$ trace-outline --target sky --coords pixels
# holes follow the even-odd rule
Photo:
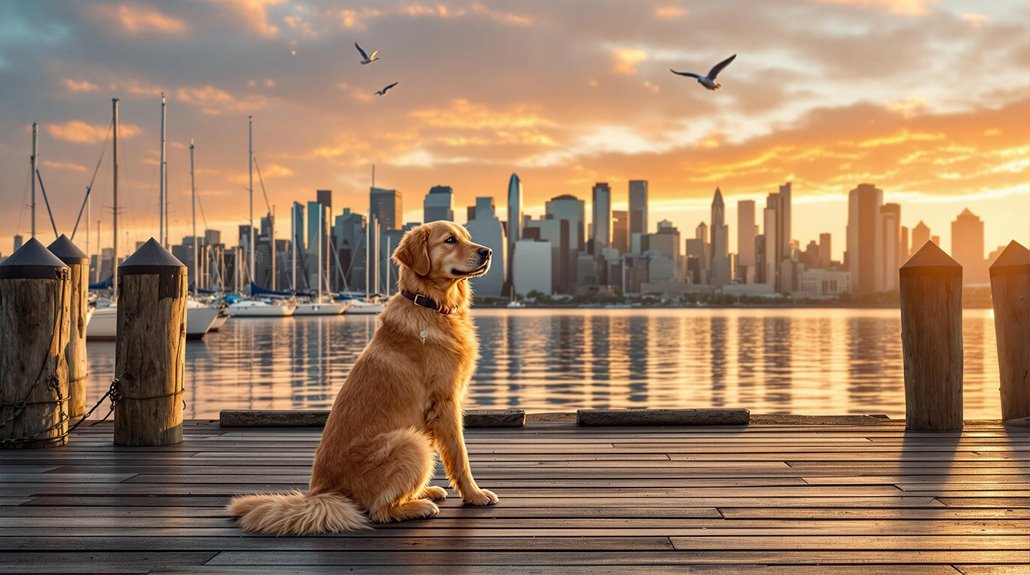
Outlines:
[[[370,3],[269,0],[197,0],[188,2],[0,1],[0,174],[0,252],[9,253],[14,233],[29,234],[31,123],[40,123],[40,169],[60,233],[70,233],[97,163],[90,227],[94,251],[98,218],[104,246],[111,243],[111,174],[108,132],[112,97],[120,98],[120,225],[132,243],[157,234],[160,93],[166,93],[171,240],[191,233],[188,143],[195,140],[199,228],[220,228],[228,241],[248,218],[247,116],[254,117],[254,150],[269,202],[279,215],[279,237],[288,237],[289,204],[313,199],[315,189],[333,189],[334,214],[344,206],[366,211],[373,163],[378,185],[402,192],[406,221],[420,221],[422,198],[432,185],[453,185],[458,222],[477,196],[492,195],[503,219],[509,174],[522,177],[527,213],[541,215],[546,199],[571,192],[589,202],[593,182],[608,181],[615,191],[614,209],[626,208],[628,179],[648,179],[651,192],[651,227],[668,218],[689,238],[700,221],[710,221],[709,206],[717,185],[726,197],[731,249],[735,251],[737,199],[763,199],[785,181],[794,182],[794,236],[803,246],[822,232],[833,233],[835,258],[844,252],[847,192],[861,182],[873,183],[902,208],[902,226],[924,220],[949,248],[951,220],[966,207],[986,221],[986,252],[1013,239],[1030,245],[1030,4],[1024,0],[960,1],[929,0],[655,1],[388,1]],[[702,72],[734,52],[738,58],[718,76],[723,89],[712,93],[668,69]],[[362,66],[353,42],[381,51],[381,61]],[[53,234],[40,198],[36,233],[48,244]],[[254,218],[268,211],[255,176]],[[383,98],[372,93],[395,80],[399,85]],[[75,242],[85,247],[82,223]]]

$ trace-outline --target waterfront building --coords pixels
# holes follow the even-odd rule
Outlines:
[[[560,231],[561,237],[559,243],[560,254],[559,259],[559,287],[558,292],[568,294],[575,293],[576,267],[579,252],[584,251],[585,202],[571,195],[558,195],[545,203],[546,218],[560,222]]]
[[[521,181],[517,173],[512,173],[509,179],[508,186],[506,232],[508,240],[508,271],[505,283],[509,286],[513,285],[514,263],[514,248],[516,243],[522,239],[523,213],[523,194]]]
[[[887,203],[880,207],[880,243],[881,249],[878,264],[880,268],[877,275],[879,282],[877,291],[892,291],[898,289],[898,278],[900,266],[904,263],[899,253],[901,242],[900,226],[901,208],[898,203]]]
[[[728,241],[729,234],[728,227],[725,223],[725,207],[720,188],[717,187],[711,206],[711,248],[712,254],[711,267],[711,285],[717,289],[731,282],[731,274]]]
[[[755,222],[756,210],[756,204],[754,200],[740,200],[737,204],[738,229],[737,234],[737,281],[741,283],[748,283],[753,281],[755,260],[754,239],[759,234],[759,229]]]
[[[821,269],[810,269],[799,273],[799,290],[793,293],[793,297],[811,299],[825,299],[837,297],[851,289],[851,274],[845,271]]]
[[[819,237],[818,254],[821,268],[829,268],[832,264],[832,254],[831,233],[821,233]]]
[[[927,241],[931,241],[931,233],[930,229],[923,221],[919,221],[915,227],[911,230],[911,238],[910,253],[913,254],[923,247]]]
[[[330,224],[330,209],[318,201],[308,201],[307,210],[306,242],[307,248],[305,256],[305,276],[309,289],[316,290],[322,281],[325,288],[324,279],[319,280],[326,275],[328,250],[328,231]],[[321,261],[321,270],[318,266]],[[298,276],[300,275],[298,265]]]
[[[475,206],[472,212],[473,217],[467,222],[466,227],[472,237],[472,241],[492,249],[492,262],[489,270],[485,275],[469,279],[475,294],[485,297],[502,297],[506,275],[507,241],[504,228],[497,216],[492,197],[477,197]]]
[[[628,184],[628,191],[629,231],[630,235],[648,233],[649,228],[648,223],[648,217],[649,205],[648,201],[649,191],[649,185],[647,180],[630,180]]]
[[[381,230],[393,230],[400,229],[400,225],[403,218],[403,204],[401,195],[395,190],[372,187],[370,190],[370,213],[377,221]]]
[[[563,253],[562,246],[564,228],[567,240],[568,222],[557,220],[542,218],[536,220],[528,219],[523,230],[523,238],[538,241],[545,241],[549,243],[552,253],[550,259],[552,271],[550,275],[552,283],[546,293],[557,293],[561,291],[563,272],[561,265]]]
[[[604,248],[612,245],[612,194],[610,186],[603,181],[595,184],[592,190],[592,229],[590,254],[599,255]]]
[[[365,291],[366,245],[366,219],[364,215],[353,211],[349,208],[344,208],[342,212],[334,218],[333,231],[336,255],[339,260],[340,273],[335,275],[330,283],[333,290]]]
[[[951,224],[951,255],[963,268],[963,285],[981,284],[989,282],[984,256],[984,223],[966,207]]]
[[[426,223],[443,220],[448,221],[454,221],[453,198],[453,189],[449,186],[436,185],[431,188],[426,195],[423,204],[423,222]]]
[[[520,297],[525,297],[531,292],[535,291],[548,295],[552,294],[553,283],[552,278],[553,264],[552,266],[553,247],[551,242],[544,240],[522,238],[515,244],[511,269],[513,270],[513,290]]]
[[[851,274],[851,290],[859,294],[875,292],[882,283],[880,278],[883,268],[881,263],[883,256],[880,209],[882,205],[882,191],[871,184],[862,183],[849,192],[849,202],[847,232],[847,250],[848,270]]]
[[[613,211],[612,214],[613,227],[612,232],[612,246],[617,250],[619,254],[624,254],[629,252],[629,211]]]

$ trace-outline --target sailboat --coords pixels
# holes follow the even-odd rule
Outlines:
[[[292,303],[259,298],[258,287],[254,281],[255,257],[255,235],[253,215],[253,174],[254,162],[252,130],[253,123],[252,117],[248,117],[248,137],[249,153],[248,157],[250,180],[250,219],[248,248],[249,254],[249,267],[251,279],[251,299],[238,299],[231,301],[225,311],[229,317],[288,317],[294,314],[297,306]],[[242,257],[236,257],[237,278],[241,277]],[[275,257],[275,243],[273,234],[272,240],[273,256],[273,262]]]
[[[117,192],[118,188],[118,169],[117,146],[118,124],[118,99],[113,99],[113,160],[114,172],[113,179],[114,201],[113,279],[114,297],[108,302],[97,302],[95,311],[87,329],[87,340],[115,340],[117,336],[117,290],[118,234],[117,230],[118,212]],[[187,304],[186,337],[194,340],[203,338],[219,315],[219,309],[189,298]],[[159,234],[162,245],[166,244],[167,234],[165,204],[166,198],[165,179],[165,99],[162,93],[161,150],[159,178],[160,178],[160,219]],[[192,143],[191,145],[191,179],[192,177]]]
[[[323,293],[323,281],[327,279],[323,274],[323,248],[328,241],[328,237],[324,229],[324,217],[319,217],[318,233],[319,243],[317,251],[317,264],[318,274],[316,296],[308,301],[303,301],[297,305],[295,315],[339,315],[347,308],[347,304],[334,301]],[[294,257],[294,267],[296,262]]]

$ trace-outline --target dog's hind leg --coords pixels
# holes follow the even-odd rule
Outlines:
[[[435,465],[432,447],[426,435],[413,429],[403,429],[377,436],[373,441],[382,445],[375,457],[379,462],[374,468],[375,481],[381,488],[367,509],[373,522],[381,523],[436,516],[439,511],[438,506],[424,497],[424,487],[430,479]]]
[[[445,488],[437,486],[426,485],[421,490],[417,497],[421,499],[429,499],[435,501],[445,500],[448,496],[448,493]]]

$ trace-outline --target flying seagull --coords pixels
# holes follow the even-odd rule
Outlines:
[[[355,41],[355,46],[359,52],[362,58],[361,64],[363,65],[371,63],[378,60],[379,49],[373,51],[371,55],[366,54],[366,53]]]
[[[670,69],[671,72],[678,75],[695,78],[700,84],[710,91],[718,90],[722,85],[715,81],[718,74],[736,58],[736,53],[728,58],[720,62],[710,69],[707,75],[703,76],[690,72],[680,72]]]
[[[398,82],[394,82],[390,84],[375,92],[375,94],[381,96],[386,95],[387,92],[398,84]]]

